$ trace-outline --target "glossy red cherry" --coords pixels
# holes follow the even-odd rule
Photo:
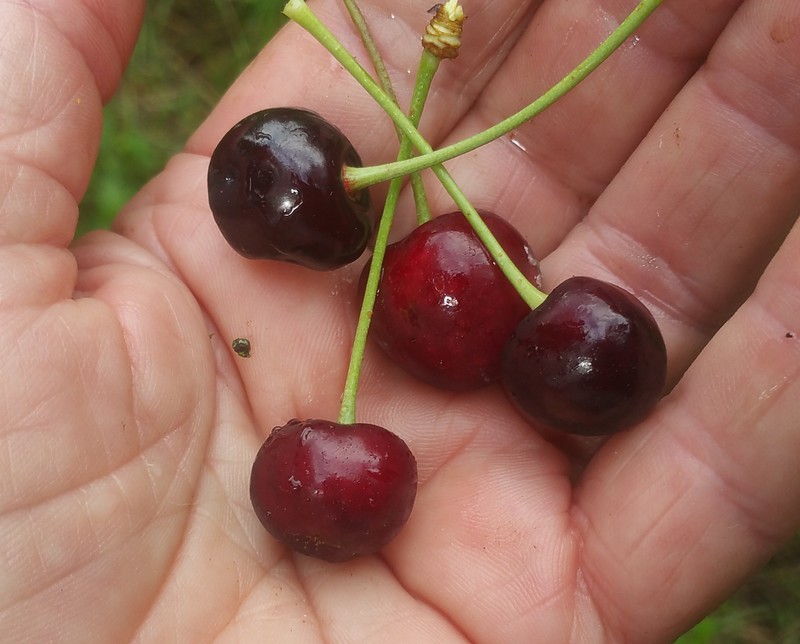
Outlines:
[[[380,286],[371,321],[371,335],[394,362],[418,378],[435,386],[451,390],[467,390],[487,385],[500,377],[500,358],[503,346],[517,324],[530,310],[494,262],[461,212],[453,212],[435,218],[419,226],[404,239],[387,247]],[[491,213],[481,212],[482,218],[516,265],[531,281],[538,283],[540,276],[539,268],[521,234],[503,219]]]
[[[247,258],[283,260],[319,270],[331,270],[352,262],[362,254],[372,234],[375,219],[367,189],[351,195],[343,184],[342,174],[344,166],[361,166],[361,160],[353,147],[341,131],[313,112],[295,108],[273,108],[254,113],[236,124],[221,140],[212,154],[207,177],[210,208],[223,236],[236,251]]]
[[[415,457],[398,436],[379,426],[361,423],[348,425],[317,419],[301,421],[294,419],[283,426],[275,428],[259,450],[252,468],[250,486],[251,502],[260,521],[273,537],[294,551],[331,562],[341,562],[358,555],[375,553],[392,540],[406,523],[416,497],[417,473]]]
[[[644,418],[660,398],[666,380],[666,351],[664,342],[653,315],[632,294],[614,285],[588,277],[574,277],[557,286],[541,305],[529,313],[516,329],[504,350],[502,382],[511,399],[526,417],[536,424],[579,435],[605,435],[627,428]]]

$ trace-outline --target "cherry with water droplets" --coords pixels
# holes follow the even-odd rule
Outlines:
[[[251,471],[250,497],[257,516],[269,533],[291,550],[331,562],[341,562],[358,555],[373,554],[390,542],[407,522],[415,499],[417,486],[417,471],[415,458],[403,440],[393,433],[379,426],[364,423],[344,424],[318,419],[301,420],[293,419],[285,425],[274,428],[258,452]]]
[[[209,204],[215,220],[224,237],[235,250],[247,258],[282,260],[318,270],[332,270],[354,261],[365,249],[374,229],[375,216],[367,189],[351,194],[343,183],[343,167],[362,165],[358,154],[341,131],[314,112],[297,108],[272,108],[257,112],[243,119],[224,135],[212,154],[207,176]]]
[[[502,383],[513,403],[531,423],[578,435],[606,435],[628,428],[644,418],[656,404],[663,392],[666,376],[666,350],[663,338],[651,313],[638,299],[620,287],[590,277],[573,277],[558,285],[542,304],[528,314],[518,325],[503,352]]]
[[[500,378],[500,358],[504,344],[518,323],[530,310],[493,260],[461,212],[451,212],[428,221],[417,227],[404,239],[387,247],[380,284],[371,320],[371,335],[394,362],[419,379],[438,387],[450,390],[469,390],[490,384]],[[539,267],[523,237],[512,225],[493,213],[481,211],[481,217],[514,263],[530,281],[538,284],[540,279]]]

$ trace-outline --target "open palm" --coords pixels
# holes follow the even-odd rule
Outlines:
[[[101,101],[111,96],[134,42],[144,4],[129,0],[1,1],[0,106],[0,340],[3,354],[0,393],[0,640],[13,641],[493,642],[668,641],[706,613],[760,565],[800,525],[800,485],[795,471],[800,445],[800,228],[800,4],[781,0],[666,0],[635,37],[571,95],[508,137],[447,165],[475,205],[503,214],[525,234],[542,262],[547,289],[574,273],[619,283],[638,295],[658,318],[669,349],[671,390],[648,421],[603,445],[576,476],[574,448],[547,441],[519,419],[497,387],[466,395],[445,394],[413,381],[372,348],[368,353],[359,399],[358,420],[381,424],[403,437],[418,457],[421,488],[405,531],[379,555],[334,566],[287,552],[264,532],[251,510],[247,487],[252,457],[271,428],[293,417],[336,417],[355,320],[358,265],[328,274],[238,257],[223,241],[208,211],[204,177],[213,145],[236,120],[264,106],[295,105],[316,110],[343,129],[368,164],[391,160],[397,148],[392,124],[316,43],[294,26],[286,28],[252,64],[185,148],[124,210],[113,233],[94,233],[68,249],[98,144]],[[442,64],[421,128],[436,147],[478,131],[527,104],[584,57],[633,7],[633,2],[501,1],[468,5],[464,48],[459,59]],[[408,100],[427,6],[387,0],[361,3],[404,101]],[[322,0],[312,6],[353,52],[362,51],[340,2]],[[238,335],[252,340],[253,358],[237,358],[229,344]],[[453,209],[433,180],[428,185],[434,213]],[[403,195],[397,234],[413,225],[412,200]]]

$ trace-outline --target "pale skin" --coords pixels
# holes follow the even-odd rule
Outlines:
[[[287,265],[243,260],[226,245],[212,221],[204,192],[208,157],[219,137],[242,116],[266,106],[297,105],[318,111],[342,128],[369,164],[390,161],[396,151],[393,125],[313,40],[293,26],[284,30],[235,84],[180,154],[122,212],[113,230],[72,243],[78,206],[93,168],[100,130],[101,104],[112,96],[136,38],[144,4],[133,0],[0,1],[0,160],[0,340],[3,358],[0,376],[0,630],[10,641],[275,642],[668,642],[703,617],[767,560],[800,526],[800,263],[800,5],[794,0],[667,0],[629,43],[570,96],[511,136],[447,165],[475,205],[502,213],[526,235],[543,265],[546,289],[575,273],[610,280],[635,292],[656,315],[669,351],[669,392],[648,420],[604,444],[577,474],[574,459],[521,420],[497,387],[462,396],[442,393],[412,381],[374,350],[368,351],[357,409],[359,420],[384,425],[406,440],[419,461],[420,485],[416,506],[402,535],[378,555],[335,566],[289,553],[264,532],[251,510],[247,488],[251,459],[270,429],[294,417],[336,417],[356,313],[355,278],[362,264],[326,275]],[[442,66],[421,126],[435,147],[478,131],[531,101],[594,47],[633,6],[632,0],[521,1],[466,4],[465,51]],[[417,37],[428,18],[417,2],[361,2],[389,66],[401,101],[408,98],[418,55]],[[351,50],[362,53],[342,5],[324,0],[311,6]],[[453,208],[441,189],[426,175],[433,213]],[[410,195],[403,195],[397,235],[414,221]],[[229,343],[242,335],[252,342],[252,358],[234,355]]]

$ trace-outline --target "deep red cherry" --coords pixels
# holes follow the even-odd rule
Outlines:
[[[343,166],[361,166],[360,157],[341,131],[313,112],[295,108],[274,108],[257,112],[240,121],[223,137],[212,154],[207,177],[210,208],[224,237],[237,252],[248,258],[283,260],[319,270],[331,270],[352,262],[362,254],[372,234],[375,219],[367,189],[351,195],[345,188],[342,177]]]
[[[574,277],[557,286],[541,305],[529,313],[516,329],[504,350],[502,382],[511,399],[527,418],[536,424],[579,435],[605,435],[627,428],[644,418],[660,398],[666,379],[666,348],[655,319],[645,306],[630,293],[614,285],[588,277]]]
[[[341,562],[358,555],[375,553],[392,540],[406,523],[416,497],[417,473],[415,458],[405,443],[398,436],[379,426],[364,423],[348,425],[317,419],[301,421],[294,419],[283,426],[274,428],[256,456],[251,472],[250,493],[252,504],[259,519],[272,536],[292,550],[331,562]]]
[[[419,226],[405,238],[387,248],[380,285],[371,322],[371,334],[393,361],[418,378],[435,386],[451,390],[466,390],[484,386],[500,377],[500,358],[503,346],[517,324],[530,310],[494,262],[461,212],[453,212],[435,218]],[[540,276],[539,267],[521,234],[503,219],[491,213],[481,211],[482,218],[516,265],[531,281],[538,283]]]

